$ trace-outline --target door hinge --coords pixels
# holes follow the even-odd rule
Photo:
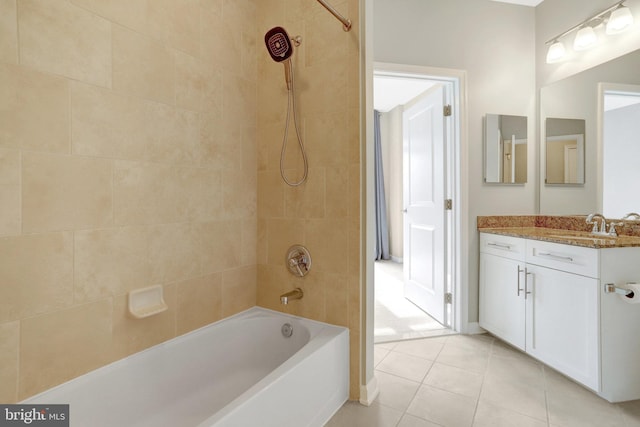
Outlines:
[[[444,105],[443,112],[445,117],[447,116],[451,116],[452,114],[452,109],[451,105]]]
[[[446,199],[445,202],[445,210],[452,210],[452,199]]]
[[[445,293],[445,303],[448,304],[452,304],[452,294],[450,293]]]

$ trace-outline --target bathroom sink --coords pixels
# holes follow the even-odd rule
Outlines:
[[[616,242],[615,238],[610,236],[580,236],[561,234],[555,235],[549,235],[549,237],[562,239],[583,241],[587,241],[595,243],[608,243],[612,244]]]

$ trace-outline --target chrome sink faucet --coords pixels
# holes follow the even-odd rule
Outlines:
[[[616,230],[616,226],[623,226],[625,222],[618,222],[616,223],[612,222],[607,225],[606,219],[603,214],[595,213],[587,216],[586,221],[589,224],[593,224],[592,234],[601,235],[605,235],[611,237],[617,237],[618,235]],[[601,219],[600,227],[598,227],[597,219]],[[640,214],[638,217],[640,218]]]
[[[597,213],[593,213],[588,215],[586,219],[586,223],[593,224],[592,233],[600,235],[606,235],[607,231],[606,218],[601,214]],[[600,228],[598,225],[597,219],[601,219]],[[615,227],[614,230],[615,232]]]

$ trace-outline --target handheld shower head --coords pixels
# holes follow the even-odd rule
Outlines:
[[[267,49],[271,57],[274,61],[283,63],[285,71],[285,79],[288,95],[287,111],[284,134],[282,144],[280,159],[280,173],[282,178],[287,185],[294,187],[298,186],[306,181],[308,173],[308,163],[303,143],[300,134],[296,112],[295,91],[293,65],[291,58],[293,51],[291,40],[286,31],[281,27],[275,27],[266,32],[264,39]],[[301,179],[297,181],[289,181],[285,175],[284,165],[291,112],[293,112],[293,120],[297,139],[300,149],[303,162],[304,171]],[[299,46],[301,39],[299,36],[294,39],[294,43]]]
[[[281,62],[285,61],[291,57],[293,53],[293,48],[289,37],[285,30],[281,27],[274,27],[265,34],[265,44],[273,60],[277,62]]]
[[[265,34],[265,43],[268,51],[272,59],[277,62],[284,62],[285,74],[285,78],[288,91],[291,89],[291,61],[290,59],[293,53],[293,47],[289,37],[285,30],[281,27],[274,27]]]

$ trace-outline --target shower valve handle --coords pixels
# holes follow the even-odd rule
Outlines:
[[[295,245],[288,249],[287,260],[287,266],[289,271],[293,274],[300,277],[305,276],[309,272],[311,265],[311,258],[309,253],[307,249],[300,245]]]

